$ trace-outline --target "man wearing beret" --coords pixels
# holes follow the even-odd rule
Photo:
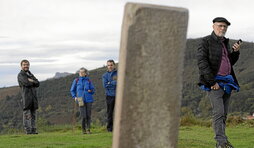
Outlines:
[[[200,44],[197,52],[197,56],[199,72],[199,84],[200,88],[207,91],[212,106],[213,120],[213,127],[215,134],[216,148],[233,148],[232,144],[229,142],[225,132],[227,115],[230,97],[232,90],[239,90],[238,83],[232,66],[238,61],[239,55],[240,43],[236,43],[231,47],[229,44],[229,39],[225,37],[226,32],[228,27],[230,26],[230,22],[226,18],[220,17],[216,17],[213,21],[213,31],[210,35],[203,37]]]

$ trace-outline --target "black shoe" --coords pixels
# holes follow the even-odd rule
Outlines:
[[[229,142],[222,144],[218,144],[217,142],[216,147],[217,148],[234,148],[230,142]]]
[[[38,134],[37,130],[35,129],[37,128],[32,128],[31,133],[32,134]]]
[[[86,133],[87,134],[92,134],[89,128]]]
[[[226,145],[226,148],[234,148],[232,144],[228,141],[227,142],[225,145]]]
[[[87,134],[86,129],[82,129],[82,134]]]
[[[221,144],[217,143],[215,148],[226,148],[225,144]]]
[[[32,134],[32,130],[29,128],[30,129],[25,129],[25,134],[30,135],[28,134]]]
[[[109,132],[112,132],[114,130],[111,128],[107,128],[108,133]]]
[[[34,134],[32,132],[28,131],[26,133],[27,135]]]

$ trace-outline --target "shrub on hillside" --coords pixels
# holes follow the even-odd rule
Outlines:
[[[227,123],[227,125],[231,126],[235,126],[243,123],[244,121],[242,117],[240,116],[228,116]]]
[[[247,120],[246,123],[246,125],[253,128],[254,126],[254,120]]]
[[[209,120],[205,120],[199,119],[194,116],[190,115],[192,116],[185,115],[187,116],[182,116],[180,121],[180,125],[183,126],[193,126],[197,125],[200,126],[211,127],[211,121]]]

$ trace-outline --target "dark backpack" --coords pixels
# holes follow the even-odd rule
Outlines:
[[[76,80],[76,85],[78,83],[79,79],[79,78],[74,79]]]

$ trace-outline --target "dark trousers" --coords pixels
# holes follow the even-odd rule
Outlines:
[[[82,124],[82,129],[84,130],[88,129],[88,130],[90,129],[91,121],[91,117],[92,103],[84,103],[84,106],[81,106],[80,109],[80,113]]]
[[[227,142],[227,137],[225,133],[226,123],[227,116],[229,104],[230,96],[230,94],[227,94],[221,89],[217,90],[211,90],[208,94],[212,106],[213,118],[213,126],[215,134],[215,137],[214,137],[217,142],[218,143],[222,144]]]
[[[114,114],[115,98],[115,96],[106,96],[107,110],[107,123],[108,121],[107,126],[107,130],[111,132],[113,131],[113,122],[114,116],[113,118]]]
[[[32,110],[28,109],[29,110],[23,110],[23,125],[26,132],[29,133],[36,129],[36,110]]]

